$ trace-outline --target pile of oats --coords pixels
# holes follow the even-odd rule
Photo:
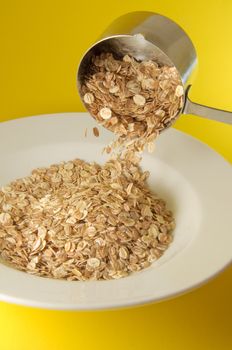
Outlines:
[[[166,65],[160,66],[154,61],[146,61],[138,62],[134,58],[127,55],[120,59],[115,59],[111,53],[102,53],[101,55],[92,57],[92,64],[89,74],[86,78],[81,87],[81,95],[87,108],[99,123],[114,133],[119,135],[118,139],[105,150],[110,153],[112,149],[122,145],[134,151],[143,151],[146,145],[150,153],[154,148],[154,140],[159,133],[173,122],[178,115],[183,106],[184,96],[184,92],[181,80],[178,72],[175,67],[170,67]]]
[[[138,165],[126,159],[111,159],[102,166],[77,160],[34,170],[30,176],[14,181],[0,190],[0,255],[3,260],[18,269],[36,275],[69,280],[87,280],[116,279],[147,267],[155,260],[160,257],[167,248],[172,239],[172,231],[175,225],[172,214],[166,207],[165,202],[151,193],[146,183],[148,172],[142,172]]]
[[[89,75],[81,88],[82,97],[88,109],[98,122],[118,135],[118,139],[105,148],[107,153],[117,148],[118,153],[102,166],[95,163],[88,163],[79,159],[34,170],[30,176],[14,181],[0,190],[0,256],[2,260],[16,268],[34,275],[71,280],[87,280],[116,279],[147,267],[164,253],[172,239],[172,234],[175,224],[172,213],[167,209],[164,201],[151,193],[147,185],[148,171],[142,172],[139,166],[141,152],[147,147],[148,151],[152,152],[154,148],[154,141],[158,134],[176,118],[183,105],[183,87],[177,71],[174,67],[160,66],[152,61],[139,62],[127,55],[120,60],[115,58],[109,53],[104,53],[93,58],[93,64]],[[93,135],[99,136],[99,128],[93,127]]]

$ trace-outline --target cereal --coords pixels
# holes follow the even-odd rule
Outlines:
[[[93,128],[93,133],[95,137],[99,137],[99,129],[96,127]]]
[[[183,96],[184,93],[183,86],[179,85],[176,87],[175,94],[178,98],[179,97]]]
[[[79,159],[33,170],[30,176],[14,181],[0,190],[0,258],[17,269],[39,276],[70,280],[100,280],[117,279],[145,268],[161,256],[170,244],[175,223],[172,213],[166,207],[165,202],[150,191],[147,184],[148,172],[140,169],[141,152],[147,147],[148,152],[154,152],[154,141],[159,133],[175,119],[182,107],[184,91],[178,73],[174,67],[160,66],[155,62],[151,61],[138,62],[127,54],[120,61],[107,52],[93,58],[93,66],[81,89],[82,97],[90,112],[100,124],[117,134],[118,138],[104,149],[109,153],[117,148],[118,152],[102,166],[95,163],[88,163]],[[93,127],[94,136],[99,137],[99,128]]]
[[[0,190],[0,253],[1,259],[17,269],[40,276],[70,280],[115,279],[120,278],[149,266],[152,262],[164,253],[172,239],[172,232],[175,225],[173,216],[166,207],[165,202],[150,192],[146,182],[149,172],[142,172],[138,164],[134,163],[127,159],[111,159],[101,166],[95,163],[88,163],[78,159],[44,168],[33,170],[30,176],[14,181]]]
[[[99,113],[102,119],[107,120],[111,118],[112,114],[111,110],[109,108],[106,107],[99,110],[101,111]]]
[[[86,93],[83,98],[85,103],[88,104],[92,104],[94,101],[94,95],[91,93]]]
[[[107,154],[116,148],[126,148],[128,141],[132,141],[128,149],[136,152],[140,152],[144,150],[148,143],[154,142],[155,138],[165,127],[170,125],[177,117],[183,105],[183,98],[184,92],[181,80],[178,72],[175,67],[171,67],[166,65],[161,66],[153,61],[143,61],[139,62],[128,55],[124,56],[121,60],[114,58],[111,53],[103,53],[98,56],[94,56],[89,76],[87,76],[81,87],[81,92],[84,102],[86,94],[92,94],[94,97],[94,102],[87,105],[90,112],[98,122],[111,131],[118,135],[117,140],[111,144],[107,150]],[[154,140],[148,140],[152,136]],[[149,145],[149,151],[153,147]]]
[[[136,105],[139,106],[144,106],[146,101],[145,97],[141,95],[136,94],[136,95],[133,96],[133,100]]]

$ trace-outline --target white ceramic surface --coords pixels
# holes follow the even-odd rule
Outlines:
[[[150,183],[152,189],[165,199],[175,215],[177,223],[174,240],[161,259],[145,270],[122,279],[109,281],[72,282],[48,279],[34,276],[15,270],[0,263],[0,299],[4,301],[44,308],[81,310],[111,308],[141,304],[160,300],[178,295],[202,284],[214,276],[229,264],[232,258],[232,231],[231,227],[232,191],[232,167],[222,157],[206,146],[193,138],[173,129],[163,132],[158,141],[154,155],[145,154],[142,164],[143,168],[151,172]],[[100,127],[100,138],[95,138],[92,133],[92,128],[96,125],[94,120],[85,113],[64,113],[66,114],[43,115],[0,123],[0,186],[16,178],[28,175],[33,168],[48,165],[65,160],[79,158],[102,163],[107,157],[100,154],[103,146],[109,142],[113,135]],[[84,129],[88,127],[88,137],[84,138]]]

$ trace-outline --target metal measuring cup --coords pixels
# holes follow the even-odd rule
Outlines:
[[[191,40],[181,27],[167,17],[149,12],[132,12],[117,18],[106,30],[102,35],[101,39],[95,43],[87,51],[82,58],[78,68],[77,79],[78,90],[83,102],[88,110],[88,105],[84,103],[81,91],[81,86],[90,69],[92,63],[91,59],[93,55],[98,55],[103,52],[110,52],[115,56],[121,58],[127,54],[134,57],[137,61],[148,60],[153,60],[162,65],[174,66],[178,70],[185,92],[185,97],[183,107],[177,117],[181,114],[191,114],[214,120],[232,125],[232,112],[217,109],[192,102],[189,98],[188,95],[194,73],[197,67],[197,56],[195,48]],[[168,126],[168,127],[176,120],[176,116]]]

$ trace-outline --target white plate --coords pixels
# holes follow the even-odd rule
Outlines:
[[[232,231],[231,227],[232,189],[232,168],[222,157],[200,142],[178,131],[172,129],[160,135],[154,155],[145,154],[142,167],[151,172],[150,183],[152,189],[165,199],[175,215],[177,223],[174,240],[161,259],[148,268],[123,279],[110,281],[72,282],[48,279],[29,275],[0,264],[0,300],[38,307],[58,309],[95,309],[112,308],[152,302],[175,296],[200,285],[214,276],[229,264],[232,258]],[[44,115],[0,123],[0,185],[4,185],[16,178],[28,175],[34,167],[47,166],[53,163],[78,158],[102,163],[106,158],[101,155],[101,149],[112,139],[112,134],[100,127],[100,138],[93,137],[91,128],[96,125],[93,119],[84,113],[65,113],[67,114]],[[89,136],[85,139],[84,132],[86,126],[89,130]]]

